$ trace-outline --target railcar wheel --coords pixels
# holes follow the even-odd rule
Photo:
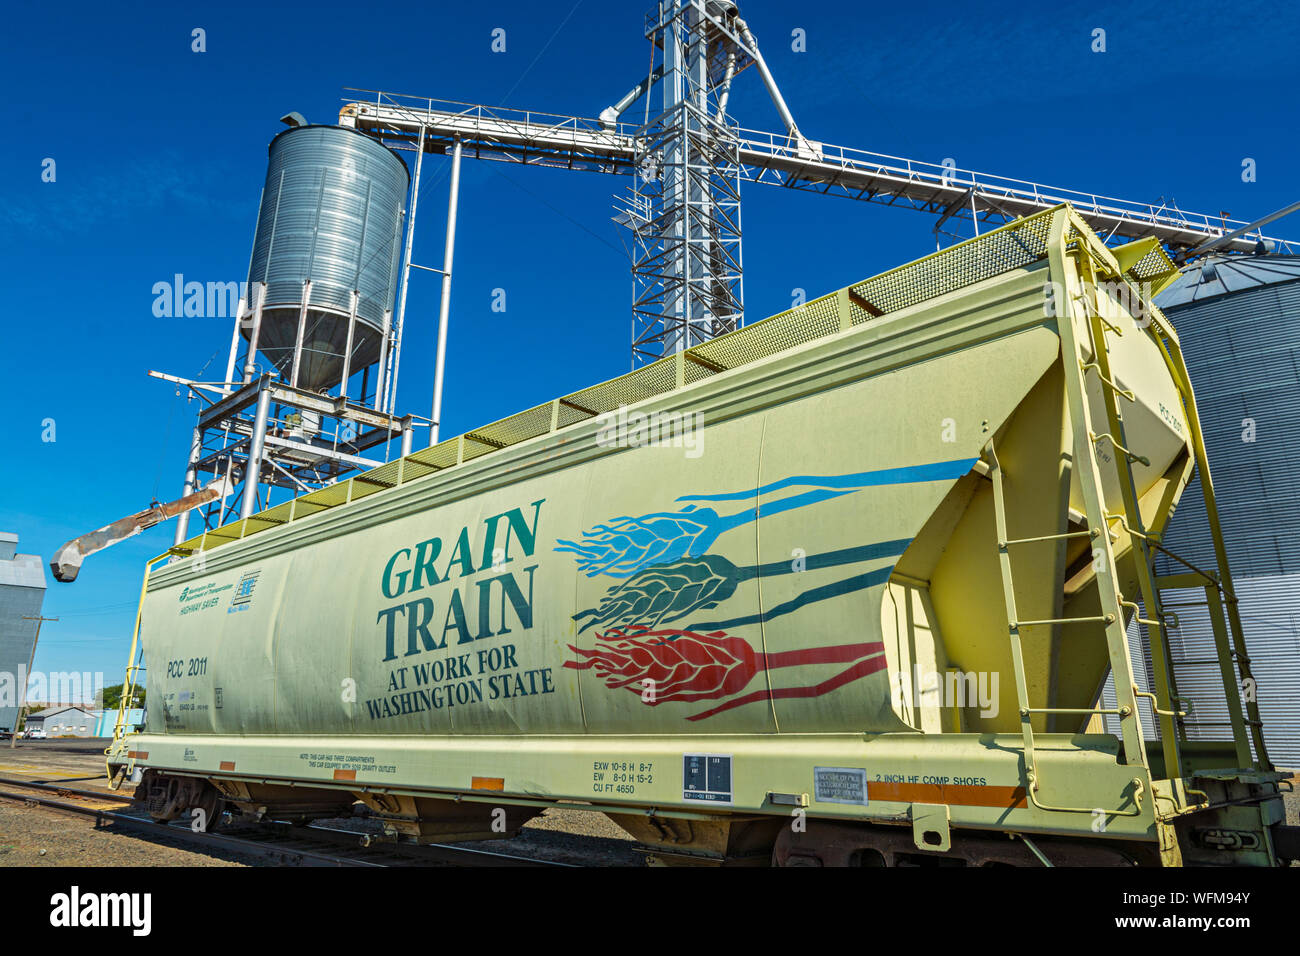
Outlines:
[[[209,783],[205,783],[204,788],[197,801],[190,807],[192,826],[195,819],[195,814],[202,814],[198,821],[199,829],[205,832],[212,832],[220,828],[222,823],[225,809],[225,801],[221,793]]]

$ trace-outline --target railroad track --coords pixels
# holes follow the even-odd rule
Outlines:
[[[184,821],[162,823],[155,821],[129,797],[111,792],[68,787],[50,783],[0,778],[0,799],[95,818],[97,828],[111,824],[156,838],[163,837],[212,849],[239,852],[287,866],[403,867],[437,865],[513,867],[570,867],[570,864],[444,844],[413,846],[368,841],[365,834],[335,828],[274,826],[226,832],[196,832]]]

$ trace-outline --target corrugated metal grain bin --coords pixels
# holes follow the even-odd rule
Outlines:
[[[397,286],[402,214],[409,178],[405,164],[395,153],[367,135],[341,127],[303,126],[282,131],[270,144],[267,176],[261,202],[249,275],[249,294],[254,296],[257,282],[266,284],[257,349],[287,375],[301,334],[303,348],[296,385],[310,389],[328,388],[340,382],[355,289],[356,322],[350,370],[354,372],[378,360]]]
[[[40,615],[46,586],[43,560],[39,556],[17,553],[18,535],[8,532],[0,532],[0,730],[9,731],[14,730],[18,716],[19,683],[26,683],[37,633],[37,622],[33,618]]]
[[[1300,768],[1300,634],[1296,609],[1300,601],[1300,257],[1279,255],[1238,256],[1216,255],[1190,266],[1156,301],[1182,336],[1185,358],[1196,393],[1229,557],[1236,584],[1270,756],[1281,767]],[[1204,595],[1188,592],[1171,639],[1180,694],[1192,701],[1186,727],[1192,739],[1219,736],[1227,717],[1221,689],[1215,694],[1218,666],[1205,608],[1192,604]],[[1214,563],[1200,482],[1197,478],[1187,489],[1164,540],[1171,550],[1204,567]],[[1159,570],[1176,570],[1166,558]]]

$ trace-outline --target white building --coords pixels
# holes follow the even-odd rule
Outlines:
[[[73,736],[78,737],[90,737],[94,735],[98,718],[98,712],[71,705],[56,705],[28,715],[24,725],[26,731],[34,732],[43,731],[46,738]]]

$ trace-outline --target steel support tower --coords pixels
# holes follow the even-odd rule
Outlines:
[[[204,383],[156,372],[149,374],[183,387],[204,403],[193,431],[184,485],[185,496],[217,480],[224,480],[223,495],[197,509],[204,530],[213,530],[235,518],[246,518],[271,506],[276,488],[286,499],[330,485],[349,472],[377,467],[392,456],[387,444],[398,439],[403,456],[411,451],[414,416],[396,416],[386,406],[383,373],[395,356],[386,354],[381,362],[361,371],[360,395],[348,395],[347,381],[327,393],[300,388],[257,363],[257,352],[251,342],[245,344],[239,373],[234,366],[242,328],[256,328],[256,309],[246,310],[242,305],[235,322],[226,381]],[[197,532],[189,527],[190,512],[178,515],[174,540],[178,545]]]
[[[648,121],[635,134],[633,183],[622,203],[618,220],[631,228],[633,243],[633,363],[644,364],[737,328],[743,314],[740,207],[740,166],[738,126],[725,113],[733,77],[753,61],[726,24],[734,19],[735,7],[701,0],[665,0],[647,19],[646,35],[660,61],[645,80]]]

